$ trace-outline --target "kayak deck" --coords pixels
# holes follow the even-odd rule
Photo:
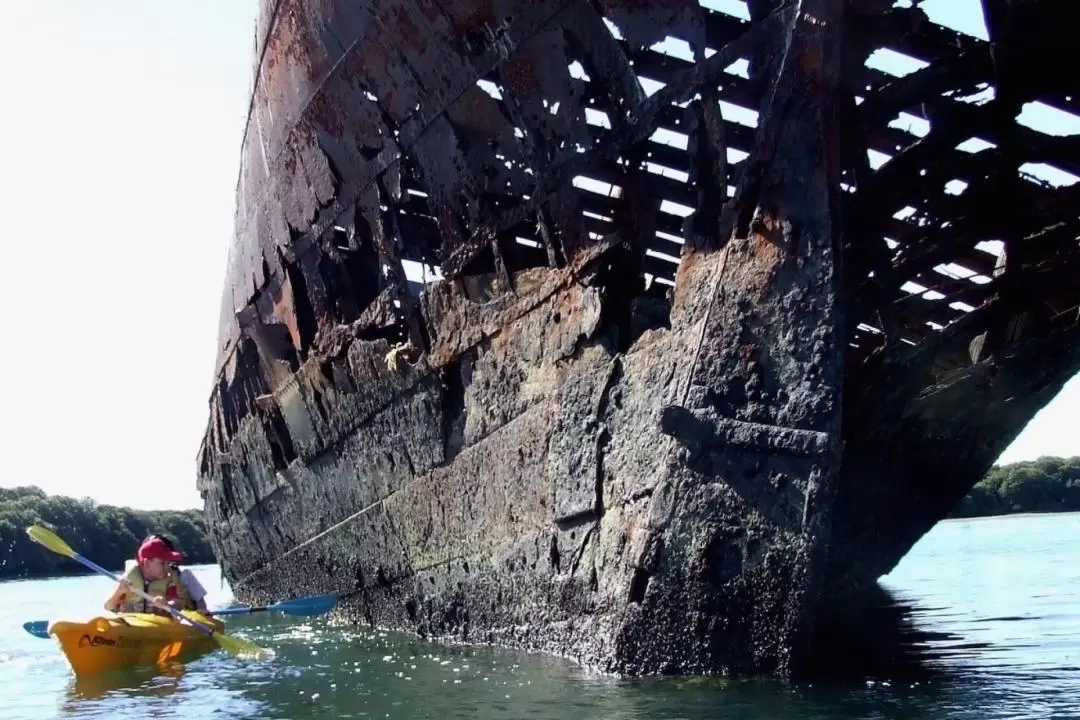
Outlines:
[[[192,659],[217,647],[215,639],[188,624],[178,622],[169,617],[146,613],[124,613],[116,615],[97,617],[84,622],[56,621],[49,624],[48,633],[57,639],[74,673],[80,675],[133,667],[160,666],[168,662]],[[224,628],[223,622],[194,611],[182,611],[183,615],[221,632]]]

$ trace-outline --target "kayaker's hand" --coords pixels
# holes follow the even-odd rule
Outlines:
[[[167,611],[170,607],[168,602],[161,596],[155,596],[152,602],[154,606],[162,610]]]
[[[105,609],[110,612],[118,612],[120,604],[127,595],[129,589],[133,587],[132,583],[126,579],[122,579],[110,598],[104,604]]]

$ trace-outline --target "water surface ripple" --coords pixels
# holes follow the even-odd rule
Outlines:
[[[0,582],[0,717],[13,719],[150,717],[157,718],[410,718],[414,719],[489,718],[612,720],[719,720],[739,718],[818,720],[846,718],[1080,718],[1080,513],[951,521],[938,524],[881,583],[896,603],[894,614],[904,619],[897,634],[927,672],[871,673],[857,681],[806,683],[788,686],[769,681],[708,678],[617,680],[589,675],[568,661],[488,648],[436,646],[402,635],[334,625],[322,620],[252,616],[230,619],[229,631],[275,650],[276,658],[263,664],[237,660],[219,651],[167,672],[130,672],[94,679],[73,680],[55,642],[32,638],[20,628],[25,619],[89,616],[109,592],[109,581],[91,576]],[[196,569],[218,607],[232,600],[214,565]],[[837,646],[855,667],[864,660]]]

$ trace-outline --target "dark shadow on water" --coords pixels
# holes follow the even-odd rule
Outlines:
[[[843,684],[852,682],[885,681],[910,683],[958,679],[964,672],[953,662],[972,650],[985,647],[986,643],[963,643],[963,638],[953,633],[933,631],[921,628],[917,616],[929,614],[933,609],[901,601],[879,584],[861,595],[826,604],[819,612],[812,654],[813,659],[809,674],[800,680]]]

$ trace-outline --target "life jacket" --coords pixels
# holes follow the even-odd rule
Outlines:
[[[177,601],[177,608],[183,610],[195,610],[197,607],[188,590],[182,583],[178,569],[174,565],[169,565],[165,576],[152,582],[145,581],[138,563],[134,562],[132,567],[125,574],[126,579],[136,587],[140,587],[151,597],[161,596],[168,602]],[[119,613],[129,612],[166,614],[138,595],[129,592],[125,594],[117,609]]]

